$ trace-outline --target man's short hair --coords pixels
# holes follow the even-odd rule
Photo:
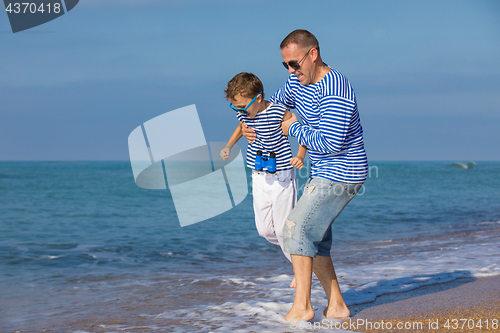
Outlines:
[[[297,29],[289,34],[280,44],[280,50],[286,47],[290,44],[296,44],[299,48],[308,49],[315,48],[319,51],[319,43],[317,39],[313,34],[306,30],[302,29]]]
[[[262,91],[262,96],[264,99],[264,90],[263,85],[259,78],[254,74],[245,72],[241,72],[233,77],[228,83],[224,91],[225,93],[226,99],[234,99],[235,96],[239,94],[243,97],[248,98],[254,98],[258,93]]]

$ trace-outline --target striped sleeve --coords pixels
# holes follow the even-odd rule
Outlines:
[[[296,122],[291,125],[289,129],[290,134],[298,139],[299,144],[306,146],[310,149],[321,153],[330,154],[340,152],[344,146],[351,119],[355,106],[355,102],[338,96],[327,95],[321,99],[319,108],[320,112],[319,128],[312,128]]]
[[[295,98],[293,93],[293,89],[290,83],[291,75],[288,80],[285,83],[270,99],[270,101],[276,104],[280,104],[285,106],[290,109],[294,109],[295,107]]]

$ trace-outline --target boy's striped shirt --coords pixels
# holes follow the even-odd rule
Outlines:
[[[248,145],[247,152],[247,166],[252,169],[255,169],[255,158],[258,150],[262,150],[264,156],[269,156],[270,152],[276,152],[276,170],[280,171],[292,169],[293,167],[290,163],[292,156],[291,148],[287,137],[282,134],[281,123],[284,115],[287,108],[282,105],[271,103],[269,107],[257,114],[255,118],[251,118],[244,114],[240,113],[237,114],[238,119],[254,129],[257,135],[257,139]]]

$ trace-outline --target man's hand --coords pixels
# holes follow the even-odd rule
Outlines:
[[[298,120],[296,115],[292,113],[290,118],[287,120],[282,122],[281,127],[284,135],[287,136],[289,135],[288,130],[290,126],[293,122],[297,122]]]
[[[290,164],[295,167],[295,168],[300,169],[304,166],[303,159],[300,159],[302,158],[295,156],[297,157],[293,157],[290,161]]]
[[[227,147],[226,147],[222,149],[220,153],[221,158],[225,161],[227,161],[230,155],[231,148]]]
[[[249,143],[253,143],[255,140],[257,136],[254,130],[246,125],[245,123],[242,123],[242,133]]]

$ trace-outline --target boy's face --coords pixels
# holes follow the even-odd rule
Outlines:
[[[236,107],[242,109],[246,108],[252,101],[253,98],[250,98],[244,97],[239,94],[237,94],[229,101]],[[247,115],[251,118],[255,118],[257,114],[260,110],[262,99],[262,94],[259,94],[255,100],[246,110],[248,113]]]

